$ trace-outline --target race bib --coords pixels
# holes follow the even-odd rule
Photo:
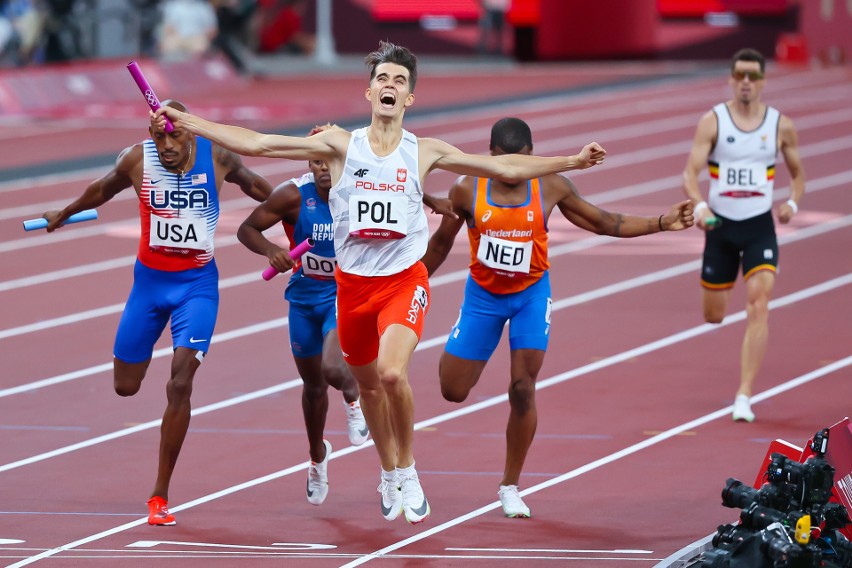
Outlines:
[[[767,170],[766,166],[755,165],[753,166],[739,166],[735,164],[720,164],[719,171],[719,186],[722,191],[733,190],[745,190],[743,191],[757,190],[763,188],[767,182]]]
[[[302,271],[304,275],[312,278],[324,280],[334,279],[335,268],[337,264],[335,258],[323,257],[306,251],[301,257]]]
[[[483,234],[480,238],[480,242],[477,252],[477,258],[481,264],[495,271],[516,273],[529,274],[533,244],[532,241],[519,242],[506,240],[488,236]]]
[[[151,213],[150,218],[150,233],[149,244],[152,249],[185,249],[197,251],[206,251],[208,247],[208,233],[205,219],[199,218],[170,218],[160,217]]]
[[[408,229],[407,208],[408,198],[404,195],[395,195],[376,192],[369,194],[351,195],[349,202],[350,226],[350,235],[364,238],[385,239],[399,239],[405,237]]]

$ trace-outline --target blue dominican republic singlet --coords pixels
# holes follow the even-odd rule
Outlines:
[[[197,268],[206,264],[214,257],[214,237],[220,211],[211,144],[209,140],[196,136],[193,150],[195,155],[194,165],[190,171],[180,174],[169,171],[161,164],[155,143],[150,139],[143,141],[144,163],[143,178],[139,193],[139,205],[142,231],[138,251],[138,258],[146,267],[167,271],[177,271]]]
[[[334,271],[336,264],[333,235],[333,222],[328,203],[322,200],[317,191],[313,174],[307,173],[297,179],[290,180],[298,187],[301,194],[301,205],[298,219],[295,225],[285,225],[285,230],[290,241],[290,249],[310,237],[316,242],[311,250],[303,254],[292,274],[285,292],[285,298],[292,304],[315,304],[334,301],[336,296],[336,283],[334,279]]]

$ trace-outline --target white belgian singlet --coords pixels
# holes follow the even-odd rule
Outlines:
[[[763,122],[754,130],[746,132],[738,128],[734,123],[726,103],[721,103],[712,108],[717,118],[718,132],[715,146],[708,158],[710,177],[709,206],[715,213],[733,220],[744,220],[764,213],[771,210],[777,150],[777,140],[780,114],[777,109],[767,106]]]
[[[362,276],[386,276],[399,273],[416,263],[424,254],[428,245],[429,229],[423,206],[423,193],[420,183],[418,160],[418,142],[416,136],[404,130],[399,145],[390,155],[379,157],[373,152],[367,136],[367,127],[352,132],[341,177],[330,190],[329,205],[333,219],[335,252],[339,268],[344,272]]]

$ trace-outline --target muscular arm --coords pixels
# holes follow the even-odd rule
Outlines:
[[[163,115],[167,115],[176,128],[183,128],[195,134],[203,136],[240,155],[303,160],[319,159],[328,162],[345,155],[350,134],[343,130],[332,129],[307,137],[298,137],[260,133],[246,128],[215,123],[164,105],[154,115],[153,119],[158,127],[164,127]]]
[[[706,166],[708,158],[716,140],[718,129],[717,120],[714,112],[708,111],[701,118],[696,129],[692,146],[683,175],[683,189],[686,195],[696,205],[704,200],[699,187],[698,177],[701,170]],[[696,221],[701,228],[705,228],[704,220],[712,216],[710,208],[702,208],[696,215]]]
[[[292,182],[287,182],[278,186],[269,196],[267,200],[258,205],[240,226],[237,233],[239,241],[253,252],[266,256],[271,264],[281,272],[288,270],[294,265],[287,251],[270,241],[263,235],[263,231],[282,221],[293,224],[297,221],[301,202],[301,196],[297,187]]]
[[[117,158],[114,168],[106,174],[90,183],[79,198],[72,202],[63,209],[45,212],[43,217],[48,220],[47,232],[52,232],[58,228],[72,215],[84,210],[98,207],[110,200],[120,192],[134,184],[134,179],[141,179],[141,166],[143,154],[141,145],[137,144],[122,151]]]
[[[450,189],[449,198],[456,216],[443,215],[441,223],[430,239],[426,253],[421,259],[431,276],[446,259],[454,243],[457,234],[470,214],[473,182],[473,178],[460,178]]]
[[[546,204],[558,199],[556,203],[564,217],[580,228],[599,234],[623,238],[628,238],[645,235],[667,230],[681,230],[693,225],[691,201],[685,200],[672,206],[668,213],[662,216],[644,217],[606,211],[588,202],[580,196],[573,182],[561,176],[554,175],[543,179]]]
[[[796,129],[792,121],[787,117],[782,115],[779,125],[780,149],[791,176],[790,187],[790,199],[798,205],[801,201],[805,191],[805,174],[798,148],[798,137]],[[780,223],[787,223],[795,213],[792,207],[786,202],[779,206],[778,215]]]
[[[585,169],[603,162],[606,152],[599,144],[592,143],[584,147],[579,154],[566,157],[546,157],[517,154],[509,154],[493,156],[467,154],[447,143],[436,139],[420,138],[421,158],[421,171],[430,171],[434,169],[442,169],[458,174],[494,178],[510,183],[574,169]]]
[[[231,151],[219,146],[214,146],[214,153],[216,161],[222,168],[225,173],[223,180],[238,185],[244,193],[256,201],[262,202],[269,197],[273,190],[271,184],[262,176],[245,167],[240,157]]]

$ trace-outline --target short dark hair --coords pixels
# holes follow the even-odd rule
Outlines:
[[[167,99],[161,102],[161,106],[167,106],[175,109],[182,112],[188,112],[187,108],[184,104],[179,101],[172,99]]]
[[[765,58],[758,50],[751,48],[744,48],[735,53],[731,61],[731,70],[733,71],[738,60],[739,61],[745,61],[758,62],[759,64],[761,73],[765,72]]]
[[[533,146],[530,127],[522,120],[518,118],[508,117],[498,120],[492,127],[489,149],[500,148],[505,152],[510,154],[519,153],[524,147],[528,147],[531,151]]]
[[[409,49],[389,42],[380,41],[378,50],[372,52],[366,56],[365,61],[370,68],[370,81],[374,80],[376,73],[376,68],[383,63],[393,63],[405,67],[409,72],[409,79],[410,91],[413,92],[415,87],[417,76],[417,58]]]

